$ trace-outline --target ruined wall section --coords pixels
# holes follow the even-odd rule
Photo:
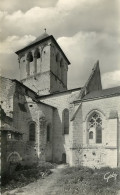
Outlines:
[[[15,84],[9,79],[2,77],[0,77],[0,103],[2,108],[6,114],[6,116],[11,117],[12,119],[13,115],[13,96],[15,89]]]
[[[14,154],[18,153],[21,159],[20,163],[23,164],[31,165],[35,163],[39,162],[42,160],[47,160],[52,161],[52,137],[53,125],[52,127],[53,121],[53,108],[44,104],[41,104],[36,98],[36,93],[33,92],[27,88],[23,86],[18,82],[14,80],[14,81],[3,79],[3,83],[2,88],[5,92],[2,96],[2,102],[6,111],[8,110],[9,111],[11,107],[12,109],[12,123],[10,131],[14,131],[18,132],[22,135],[22,139],[17,139],[9,138],[8,140],[8,135],[9,131],[3,132],[3,136],[2,136],[4,144],[2,149],[4,164],[7,165],[3,167],[3,172],[7,171],[7,170],[9,166],[10,162],[7,157]],[[35,124],[35,141],[30,141],[29,138],[29,124],[32,122],[36,123]],[[46,128],[48,123],[51,124],[51,139],[49,143],[47,143],[46,137],[47,131],[46,133]],[[44,115],[45,125],[43,129],[41,127],[40,120],[44,118],[43,117]],[[12,104],[7,104],[10,97]],[[10,107],[8,106],[13,105]]]
[[[15,127],[19,131],[23,134],[23,141],[29,146],[33,148],[24,154],[25,156],[28,155],[30,159],[29,160],[32,158],[33,160],[36,159],[36,155],[35,157],[36,154],[39,161],[40,157],[41,151],[43,152],[44,149],[44,156],[45,156],[47,144],[46,139],[46,127],[47,123],[53,123],[53,108],[46,105],[40,103],[35,100],[34,94],[32,94],[30,95],[31,92],[29,90],[27,91],[26,92],[24,87],[17,86],[16,92],[14,95],[14,115],[13,119]],[[35,135],[35,141],[33,142],[29,141],[29,126],[31,122],[34,122],[35,124],[35,128],[36,132]],[[48,159],[52,160],[52,139],[51,142],[49,144],[49,152],[47,156]],[[40,121],[43,116],[46,123],[42,131],[41,128]],[[51,135],[52,133],[52,127],[51,129]],[[41,144],[42,142],[42,146],[40,146]]]

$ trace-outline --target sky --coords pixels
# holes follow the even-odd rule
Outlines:
[[[1,75],[10,78],[14,78],[19,80],[19,72],[17,56],[14,52],[25,46],[43,33],[46,27],[48,35],[53,35],[71,63],[68,72],[68,87],[69,89],[83,86],[88,78],[93,67],[96,61],[99,60],[103,88],[107,88],[111,87],[120,86],[120,16],[120,0],[31,0],[1,0],[0,3],[0,66]]]

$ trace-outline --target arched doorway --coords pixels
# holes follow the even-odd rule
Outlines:
[[[7,158],[7,160],[9,167],[8,165],[8,170],[10,175],[13,174],[13,173],[15,170],[17,166],[18,165],[19,165],[22,159],[19,153],[17,152],[13,152],[9,154]]]
[[[64,152],[62,155],[62,163],[66,163],[66,154]]]

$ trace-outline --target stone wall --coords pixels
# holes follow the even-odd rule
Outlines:
[[[12,112],[13,114],[12,119],[12,123],[9,124],[9,123],[8,119],[7,122],[10,126],[10,130],[15,131],[15,130],[21,134],[22,134],[22,139],[20,140],[15,140],[11,139],[7,140],[7,131],[4,131],[3,135],[2,136],[2,160],[3,172],[4,172],[8,169],[9,165],[9,161],[7,160],[8,156],[17,152],[20,156],[22,160],[21,161],[20,163],[30,165],[28,164],[33,164],[38,162],[47,160],[48,161],[52,161],[53,151],[52,139],[53,135],[53,113],[55,108],[51,106],[47,106],[47,105],[40,102],[36,99],[36,94],[27,88],[23,86],[18,82],[4,79],[4,82],[6,87],[8,86],[7,91],[5,91],[4,95],[1,100],[3,103],[8,101],[7,100],[10,95],[8,94],[11,94],[12,106]],[[35,141],[30,141],[29,138],[29,126],[31,122],[35,122]],[[47,143],[46,137],[47,131],[46,133],[46,128],[48,123],[52,125],[50,130],[51,135],[51,139],[49,143]],[[5,111],[10,109],[9,105],[6,105]],[[15,89],[13,90],[11,92],[11,89]],[[44,120],[44,124],[43,126],[43,122]]]
[[[77,90],[72,92],[72,91],[65,92],[57,94],[40,97],[40,101],[41,101],[49,105],[56,107],[56,111],[55,109],[54,114],[53,119],[54,117],[53,126],[53,161],[58,162],[62,161],[62,154],[66,153],[66,160],[68,164],[71,160],[72,161],[71,149],[72,145],[72,126],[70,123],[69,128],[69,134],[63,134],[63,123],[62,118],[63,110],[67,108],[68,110],[69,108],[69,124],[70,122],[70,118],[72,117],[73,113],[71,109],[73,109],[70,103],[79,95],[80,91],[80,89]]]
[[[92,166],[109,166],[113,167],[120,166],[120,114],[120,100],[119,95],[115,97],[103,98],[96,100],[95,99],[90,101],[83,101],[79,111],[77,112],[76,117],[73,122],[73,129],[77,129],[77,134],[79,135],[83,135],[83,153],[79,155],[80,157],[79,159],[81,163],[85,165]],[[87,121],[89,117],[93,112],[97,112],[101,115],[102,121],[102,144],[98,144],[90,145],[89,144],[87,140],[87,133],[88,125]],[[73,150],[73,164],[77,164],[78,160],[77,158],[75,158],[77,150]],[[76,142],[80,142],[81,144],[80,138],[76,136],[76,130],[73,136],[73,140]],[[118,113],[118,117],[116,114],[110,114],[113,113]],[[83,123],[83,127],[82,129],[82,125]],[[80,120],[77,119],[80,118]]]
[[[62,53],[60,51],[55,45],[54,43],[51,43],[51,53],[50,64],[51,78],[50,80],[51,92],[59,91],[57,92],[67,90],[67,76],[68,66],[67,62],[64,57]]]
[[[39,92],[39,94],[48,94],[50,89],[50,53],[50,45],[51,41],[47,41],[39,45],[37,45],[28,49],[21,53],[19,57],[20,59],[20,67],[21,81],[27,86],[36,92]],[[33,57],[33,61],[31,62],[29,62],[30,72],[30,73],[28,76],[26,67],[28,62],[27,60],[27,56],[28,52],[31,52]],[[40,57],[38,58],[35,57],[34,58],[36,49],[38,49],[39,53],[40,53]],[[36,65],[36,72],[35,69],[35,63]]]
[[[49,40],[42,43],[32,47],[32,46],[19,54],[20,72],[21,81],[27,86],[36,92],[40,95],[47,94],[59,91],[63,91],[67,89],[67,75],[68,65],[65,59],[65,58],[61,52],[54,43],[50,40]],[[39,58],[37,58],[35,54],[36,50],[37,49],[39,53]],[[29,51],[31,53],[32,59],[28,59],[28,55]],[[28,65],[29,67],[29,74],[28,71]]]
[[[47,123],[53,123],[53,108],[49,106],[43,104],[39,102],[38,103],[30,97],[25,94],[20,93],[16,93],[16,94],[14,97],[14,115],[13,119],[15,127],[22,133],[23,133],[23,140],[29,144],[29,126],[31,122],[33,122],[35,123],[36,131],[36,137],[35,142],[32,143],[33,148],[35,148],[38,158],[39,158],[42,150],[43,153],[43,148],[45,153],[46,147],[46,127]],[[42,127],[40,123],[42,123],[41,118],[43,118],[44,116],[45,124],[42,131]],[[52,160],[52,139],[51,142],[51,147],[49,159]],[[20,103],[22,106],[23,104],[24,110],[21,110],[20,105],[19,107]],[[51,130],[51,135],[52,133],[52,128]],[[41,145],[42,143],[43,147]]]

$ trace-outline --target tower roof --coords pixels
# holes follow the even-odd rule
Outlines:
[[[59,45],[56,41],[54,37],[52,35],[48,35],[46,32],[44,33],[38,37],[33,41],[29,44],[23,48],[15,52],[18,56],[19,54],[27,49],[29,49],[31,47],[41,43],[50,39],[52,40],[61,52],[65,58],[69,66],[70,62],[68,59]]]
[[[26,46],[29,46],[42,40],[50,36],[50,34],[49,36],[46,32],[42,34],[29,44]]]

